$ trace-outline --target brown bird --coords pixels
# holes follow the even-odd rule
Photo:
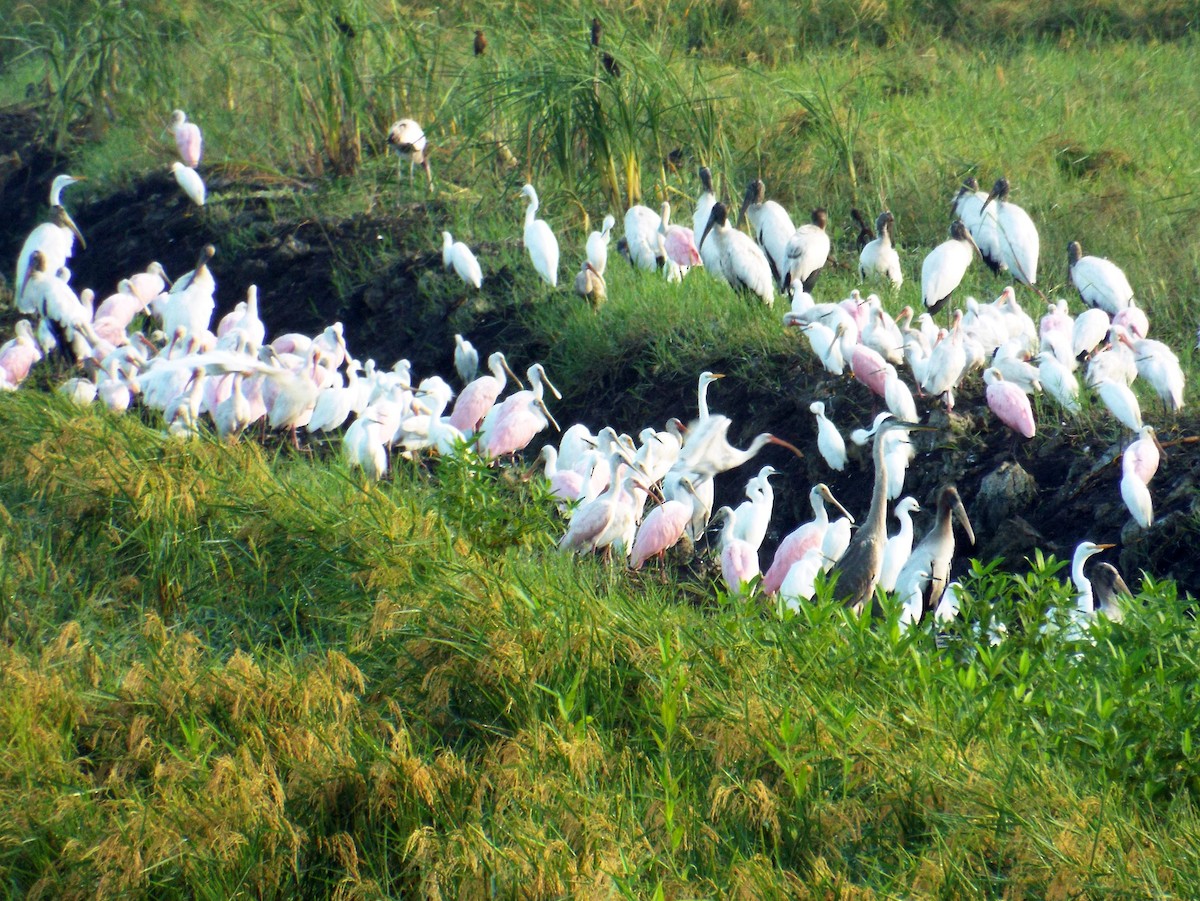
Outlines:
[[[593,17],[591,25],[590,39],[592,47],[599,47],[600,45],[602,33],[602,26],[598,17]]]
[[[606,298],[606,284],[604,278],[595,268],[590,261],[584,261],[581,271],[577,274],[574,285],[575,292],[580,296],[589,301],[593,309],[598,309]]]
[[[474,55],[478,57],[486,51],[487,45],[487,40],[482,30],[476,29],[475,34],[473,47],[474,49]]]
[[[859,232],[856,239],[857,248],[860,252],[869,243],[874,240],[876,236],[870,224],[866,219],[861,211],[856,208],[851,208],[851,215],[852,218],[859,228]]]

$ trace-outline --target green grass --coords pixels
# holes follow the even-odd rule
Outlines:
[[[965,581],[967,616],[1009,622],[1010,639],[994,649],[965,632],[939,652],[928,629],[905,635],[890,621],[855,620],[827,596],[783,619],[752,602],[679,603],[683,587],[650,572],[634,577],[546,551],[557,532],[549,500],[520,481],[462,463],[399,471],[394,481],[365,487],[338,465],[289,454],[271,460],[253,444],[170,443],[132,418],[117,419],[30,393],[0,397],[0,513],[6,525],[0,569],[0,732],[0,878],[10,892],[34,897],[130,894],[155,897],[472,895],[682,897],[810,891],[862,896],[1193,895],[1199,882],[1194,662],[1200,634],[1169,586],[1148,583],[1123,627],[1097,626],[1095,644],[1067,645],[1037,634],[1048,607],[1071,602],[1056,561],[1039,559],[1023,578],[977,566]]]
[[[1200,894],[1196,669],[1200,635],[1174,585],[1147,580],[1124,626],[1097,626],[1095,645],[1068,645],[1038,634],[1048,610],[1071,600],[1060,561],[1038,557],[1022,577],[977,562],[965,582],[967,621],[1006,621],[1010,638],[996,649],[965,632],[940,651],[930,633],[849,617],[826,593],[796,616],[727,598],[706,576],[624,572],[549,552],[562,527],[538,482],[466,461],[401,465],[391,481],[368,486],[337,462],[255,446],[170,442],[137,420],[73,410],[55,396],[0,394],[0,883],[10,896],[273,897],[1194,897]],[[675,221],[688,222],[697,163],[712,164],[727,197],[758,175],[799,222],[818,204],[831,210],[837,264],[817,284],[821,300],[854,288],[849,206],[894,210],[907,281],[888,308],[919,303],[919,262],[946,233],[949,200],[963,175],[1007,176],[1042,232],[1041,280],[1050,297],[1062,293],[1069,239],[1125,268],[1155,326],[1194,374],[1192,288],[1200,278],[1195,185],[1200,166],[1189,111],[1200,105],[1195,41],[1178,26],[1188,7],[1165,0],[1135,4],[889,3],[638,4],[605,21],[605,44],[626,74],[609,80],[585,42],[592,8],[515,4],[411,8],[382,0],[258,4],[164,2],[107,30],[102,2],[75,0],[51,11],[18,2],[6,25],[0,97],[16,101],[51,73],[43,127],[98,194],[129,186],[172,159],[165,121],[178,105],[205,128],[207,171],[280,180],[272,206],[280,220],[385,215],[428,194],[402,181],[383,145],[387,124],[404,114],[421,120],[434,147],[435,202],[398,246],[344,253],[337,281],[349,294],[403,256],[434,251],[443,229],[495,251],[484,259],[486,302],[543,354],[554,383],[628,407],[714,366],[754,385],[773,377],[798,344],[771,312],[694,272],[681,289],[612,261],[608,303],[597,313],[543,290],[518,247],[521,183],[533,180],[564,250],[560,278],[573,278],[587,230],[632,199],[672,201]],[[1003,286],[977,267],[962,290],[989,299]],[[421,279],[428,304],[457,298],[444,279]],[[471,57],[473,28],[488,32],[488,55]],[[229,215],[241,200],[214,196],[214,215]],[[663,158],[679,147],[686,163],[673,172]],[[498,166],[497,140],[517,159]]]

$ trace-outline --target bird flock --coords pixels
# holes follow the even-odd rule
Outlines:
[[[736,226],[703,167],[691,228],[672,223],[668,201],[657,211],[637,204],[625,212],[618,252],[634,267],[681,283],[693,268],[772,307],[780,295],[791,299],[781,325],[798,329],[824,370],[862,382],[887,409],[849,437],[871,447],[874,481],[870,510],[858,524],[822,482],[809,490],[813,518],[788,532],[764,573],[759,556],[773,513],[775,468],[765,465],[745,484],[745,502],[713,511],[714,479],[748,461],[770,443],[801,453],[782,438],[763,432],[741,450],[730,442],[731,418],[709,410],[708,390],[722,375],[699,374],[696,415],[629,437],[610,425],[595,432],[574,424],[539,454],[545,478],[567,521],[557,546],[566,553],[601,553],[637,571],[681,542],[701,544],[711,523],[719,523],[720,568],[730,595],[760,592],[791,608],[812,597],[822,572],[836,576],[835,592],[856,610],[875,603],[878,589],[895,597],[906,625],[932,612],[939,623],[956,614],[958,601],[951,577],[956,522],[973,545],[974,534],[958,491],[948,484],[938,492],[933,526],[916,542],[912,518],[922,507],[903,492],[906,471],[915,457],[910,433],[926,429],[919,406],[951,410],[965,380],[981,371],[988,407],[1017,437],[1032,438],[1038,428],[1031,397],[1044,392],[1067,417],[1080,413],[1079,372],[1107,409],[1135,436],[1123,453],[1120,495],[1140,528],[1154,522],[1150,485],[1162,451],[1129,386],[1139,377],[1150,384],[1168,414],[1183,407],[1183,373],[1171,348],[1148,338],[1149,323],[1122,271],[1109,260],[1084,255],[1078,240],[1067,247],[1068,274],[1086,310],[1073,317],[1064,298],[1046,302],[1037,287],[1039,240],[1032,218],[1009,199],[1009,181],[999,177],[987,195],[970,178],[954,196],[949,238],[927,254],[919,269],[924,310],[889,314],[877,293],[818,303],[812,293],[831,253],[827,210],[817,207],[799,228],[758,178],[748,184]],[[40,359],[57,354],[87,371],[60,386],[77,403],[158,411],[169,436],[196,438],[208,422],[220,441],[235,441],[254,427],[283,431],[298,447],[300,429],[311,436],[343,429],[340,453],[371,480],[386,476],[392,456],[473,454],[503,466],[555,422],[546,397],[562,397],[539,362],[527,367],[525,386],[501,351],[491,353],[481,376],[479,353],[463,335],[455,335],[454,366],[461,391],[437,374],[416,381],[407,360],[386,369],[352,357],[340,322],[313,336],[286,334],[267,340],[256,287],[212,328],[216,306],[215,247],[202,247],[193,270],[172,281],[158,263],[123,280],[97,305],[91,288],[75,294],[67,264],[85,240],[63,205],[62,193],[80,179],[61,174],[50,185],[50,218],[32,231],[17,258],[15,304],[24,317],[0,352],[0,389],[16,390]],[[882,210],[872,226],[858,210],[860,279],[893,293],[904,281],[891,210]],[[976,257],[1038,296],[1045,313],[1035,322],[1009,285],[989,304],[968,296],[940,328],[933,316],[947,306]],[[533,185],[526,184],[523,243],[533,269],[551,290],[557,288],[560,250]],[[606,214],[601,229],[588,234],[574,291],[597,307],[607,296],[608,249],[617,218]],[[192,201],[204,205],[200,130],[177,109],[169,122],[180,157],[171,170]],[[389,130],[388,143],[412,174],[419,164],[433,189],[427,138],[414,119],[400,119]],[[833,472],[845,471],[848,449],[823,400],[811,401],[819,454]],[[481,289],[485,272],[469,246],[443,231],[443,264],[472,289]],[[1082,563],[1107,546],[1083,543],[1072,570],[1082,624],[1098,609]],[[1099,605],[1114,619],[1120,615],[1110,590]],[[889,503],[900,528],[887,534]]]

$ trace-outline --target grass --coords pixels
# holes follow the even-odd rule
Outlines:
[[[562,527],[539,482],[467,461],[401,465],[391,481],[370,486],[325,456],[167,440],[138,420],[75,410],[53,395],[0,395],[0,885],[11,896],[272,897],[1193,897],[1200,893],[1195,620],[1174,585],[1147,578],[1125,625],[1098,625],[1091,645],[1041,635],[1048,612],[1071,601],[1061,561],[1037,556],[1023,576],[977,561],[964,582],[966,623],[1007,622],[1009,640],[993,648],[966,625],[940,650],[929,628],[905,634],[890,617],[854,619],[824,593],[795,615],[727,598],[704,572],[636,575],[549,552]],[[919,301],[919,261],[946,234],[948,201],[963,175],[1007,176],[1042,232],[1041,282],[1051,297],[1063,293],[1068,240],[1125,267],[1155,326],[1195,373],[1190,288],[1200,278],[1195,183],[1200,164],[1187,111],[1200,103],[1193,39],[1179,26],[1189,8],[1167,0],[1134,4],[888,3],[637,5],[604,22],[604,44],[624,73],[610,78],[585,40],[593,8],[518,5],[410,7],[379,0],[259,4],[164,2],[108,28],[104,3],[79,0],[48,10],[23,2],[5,19],[0,97],[18,99],[50,78],[43,128],[101,195],[166,165],[172,148],[161,130],[177,105],[205,127],[207,171],[302,178],[313,187],[271,199],[280,221],[391,212],[427,198],[423,185],[398,184],[383,138],[394,117],[415,115],[430,134],[437,193],[397,246],[343,254],[338,281],[348,297],[403,256],[433,251],[443,229],[495,252],[485,260],[485,301],[541,355],[558,386],[587,392],[627,415],[708,367],[757,383],[773,379],[796,345],[771,312],[694,273],[683,291],[613,262],[601,311],[545,295],[517,245],[523,181],[535,182],[572,274],[586,232],[610,209],[668,198],[686,223],[698,164],[712,164],[727,198],[759,175],[799,222],[818,204],[831,210],[836,262],[817,285],[823,300],[854,288],[849,206],[893,209],[907,280],[889,308]],[[976,268],[962,290],[993,297],[1003,285]],[[459,299],[432,277],[418,286],[427,304]],[[489,34],[489,53],[475,60],[468,46],[475,26]],[[131,52],[147,33],[166,51]]]
[[[993,649],[965,630],[940,651],[928,629],[906,634],[890,621],[856,620],[828,597],[783,618],[723,594],[699,607],[679,603],[674,579],[624,576],[598,564],[544,553],[556,533],[549,501],[520,480],[445,463],[432,481],[421,468],[402,469],[393,482],[364,487],[342,469],[301,455],[268,459],[254,444],[169,443],[141,424],[21,393],[0,398],[3,538],[0,719],[6,739],[0,787],[0,873],[9,891],[34,897],[131,894],[160,897],[454,895],[772,896],[785,892],[893,895],[1193,894],[1200,876],[1197,857],[1194,665],[1200,634],[1169,586],[1148,583],[1123,627],[1098,626],[1095,645],[1067,645],[1037,633],[1048,607],[1070,602],[1056,560],[1039,558],[1022,578],[978,565],[964,582],[967,621],[996,616],[1014,627],[1006,644]]]

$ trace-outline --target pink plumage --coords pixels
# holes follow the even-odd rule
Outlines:
[[[497,457],[515,453],[525,448],[537,433],[547,426],[548,420],[532,400],[531,396],[527,398],[521,395],[533,395],[528,390],[513,395],[501,404],[492,427],[481,437],[480,450],[487,457]]]
[[[450,416],[450,424],[465,434],[473,433],[478,428],[481,421],[495,403],[504,386],[495,376],[486,375],[477,378],[465,387],[459,396]]]
[[[201,158],[202,148],[202,136],[198,126],[186,121],[186,114],[181,110],[175,110],[169,127],[174,135],[180,157],[185,166],[192,168],[198,167]]]
[[[862,300],[860,292],[855,288],[849,297],[840,302],[839,306],[849,314],[857,326],[860,333],[866,328],[870,318],[870,307]]]
[[[762,588],[765,593],[770,594],[777,592],[792,565],[803,557],[810,548],[820,548],[827,524],[823,525],[808,521],[786,536],[777,549],[771,565],[763,577]]]
[[[16,388],[27,378],[32,366],[43,356],[33,336],[32,328],[27,320],[21,320],[17,325],[17,335],[0,347],[0,386],[7,388]]]
[[[1149,330],[1149,322],[1145,312],[1131,302],[1131,306],[1121,309],[1115,314],[1112,321],[1113,325],[1121,325],[1139,338],[1145,338]]]
[[[693,266],[702,265],[701,258],[695,243],[693,230],[683,226],[671,225],[667,230],[664,240],[664,248],[667,256],[675,263],[680,266]]]
[[[1133,475],[1143,483],[1147,485],[1157,471],[1160,461],[1160,452],[1152,434],[1147,431],[1147,427],[1143,427],[1143,436],[1130,444],[1124,452],[1122,461],[1123,473]]]
[[[854,377],[881,398],[886,398],[886,387],[888,375],[887,368],[887,363],[881,355],[871,347],[859,343],[853,349],[850,361]]]
[[[743,584],[750,581],[760,573],[760,568],[757,553],[750,543],[741,539],[731,538],[725,542],[721,557],[722,575],[731,595],[741,596]]]
[[[692,506],[677,500],[668,500],[649,513],[638,530],[632,551],[631,568],[636,571],[650,558],[659,556],[677,543],[681,538],[692,514]]]
[[[989,383],[986,390],[987,403],[999,419],[1010,428],[1027,438],[1034,437],[1036,429],[1033,412],[1029,398],[1017,385],[1004,381],[996,370],[990,368],[986,373],[995,373],[994,380]]]

